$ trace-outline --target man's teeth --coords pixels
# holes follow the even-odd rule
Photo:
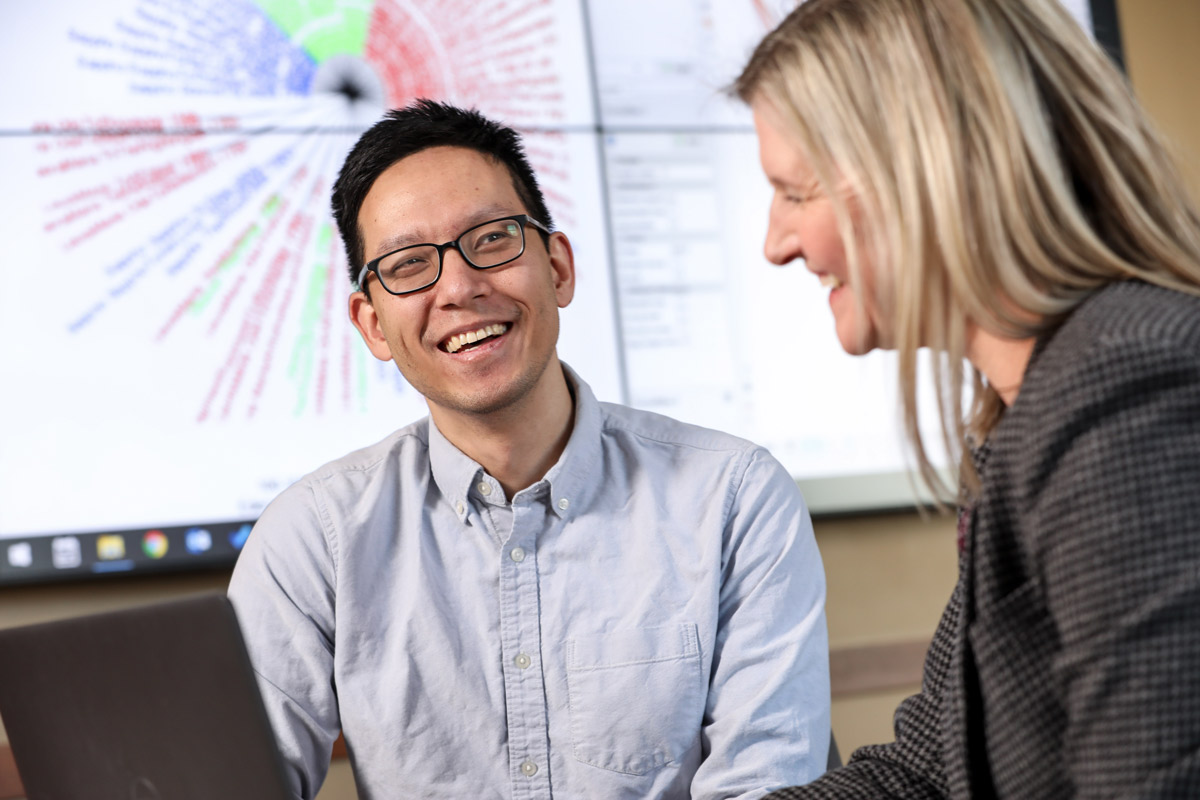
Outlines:
[[[836,277],[827,273],[819,276],[821,286],[832,289],[836,289],[842,286],[842,282]]]
[[[507,326],[503,324],[492,324],[476,330],[452,336],[445,345],[448,353],[455,353],[468,344],[472,344],[489,337],[502,334],[507,330]]]

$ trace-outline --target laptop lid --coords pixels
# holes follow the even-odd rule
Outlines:
[[[223,595],[209,594],[143,607],[0,631],[0,713],[29,800],[78,800],[82,798],[112,798],[122,800],[289,800],[282,765],[231,603]]]

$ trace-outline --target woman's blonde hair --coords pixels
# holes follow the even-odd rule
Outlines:
[[[937,406],[947,453],[958,454],[964,441],[985,439],[1004,409],[998,396],[977,371],[971,415],[964,414],[966,340],[969,323],[1012,338],[1035,337],[1052,329],[1087,296],[1108,283],[1134,278],[1200,295],[1200,221],[1178,171],[1120,74],[1057,0],[806,0],[761,42],[732,89],[745,103],[766,105],[812,161],[821,188],[833,198],[852,280],[857,282],[863,249],[874,262],[886,321],[898,356],[904,424],[922,478],[935,491],[944,489],[919,432],[916,395],[917,349],[933,348]],[[856,225],[834,187],[846,184],[865,224]],[[962,471],[966,490],[978,490],[978,478],[967,459]]]

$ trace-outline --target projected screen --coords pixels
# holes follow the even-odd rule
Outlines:
[[[563,314],[560,353],[601,397],[746,436],[768,447],[796,475],[815,513],[912,504],[895,412],[893,367],[884,355],[852,360],[838,348],[823,291],[805,270],[770,268],[760,254],[769,200],[748,112],[720,92],[791,3],[766,0],[528,0],[203,0],[64,0],[54,4],[10,3],[0,37],[6,96],[0,114],[0,160],[8,183],[0,203],[6,255],[0,306],[0,508],[0,583],[231,563],[264,504],[302,474],[427,414],[426,406],[392,364],[373,360],[346,319],[346,262],[328,210],[329,189],[348,147],[386,109],[428,96],[478,108],[522,130],[556,222],[573,242],[579,278],[575,301]],[[1088,24],[1088,7],[1077,1],[1073,10]]]

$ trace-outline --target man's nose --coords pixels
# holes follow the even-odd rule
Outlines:
[[[439,305],[462,305],[475,298],[486,295],[490,290],[490,279],[486,271],[472,267],[457,248],[447,248],[442,257],[442,271],[436,287],[438,294]]]

